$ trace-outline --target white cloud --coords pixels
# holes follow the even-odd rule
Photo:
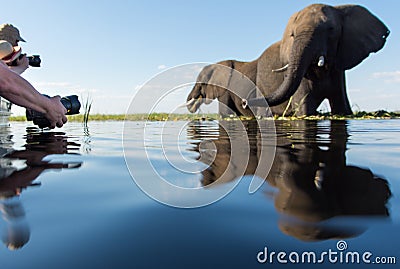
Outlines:
[[[158,66],[157,69],[162,70],[167,68],[167,66],[163,64],[162,64]]]
[[[377,72],[372,74],[372,78],[377,79],[382,79],[387,83],[400,83],[400,71],[394,71],[392,72]]]

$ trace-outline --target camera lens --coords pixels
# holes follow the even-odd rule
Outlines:
[[[40,56],[38,55],[33,55],[31,56],[27,56],[29,63],[30,66],[35,67],[40,67],[41,61]]]

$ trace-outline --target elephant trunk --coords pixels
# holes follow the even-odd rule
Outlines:
[[[258,98],[247,100],[243,100],[243,107],[248,106],[266,106],[266,102],[270,106],[275,106],[280,104],[286,101],[295,93],[298,88],[310,65],[313,59],[314,51],[311,45],[312,38],[312,34],[308,34],[295,38],[291,51],[289,58],[289,61],[287,71],[283,81],[279,88],[271,94],[265,97]]]

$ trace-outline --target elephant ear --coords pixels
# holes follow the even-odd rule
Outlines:
[[[205,67],[202,72],[205,72],[205,80],[199,82],[203,83],[203,88],[206,99],[205,104],[210,103],[212,100],[224,95],[228,87],[231,76],[232,70],[232,61],[228,60],[229,61],[218,62],[220,63],[210,65]]]
[[[388,28],[377,17],[372,14],[364,7],[356,5],[346,5],[335,7],[343,14],[343,24],[341,40],[339,40],[338,55],[337,67],[344,70],[353,68],[364,60],[372,52],[377,52],[383,47],[390,32]]]

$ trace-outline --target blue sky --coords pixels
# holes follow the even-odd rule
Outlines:
[[[234,59],[248,61],[255,59],[270,45],[280,39],[289,17],[295,12],[314,2],[305,0],[257,1],[213,1],[209,0],[193,1],[74,1],[20,1],[2,2],[0,22],[12,23],[20,29],[21,35],[29,42],[21,44],[27,54],[40,54],[42,59],[42,68],[29,68],[23,75],[27,79],[40,91],[52,95],[66,95],[76,93],[81,96],[90,95],[93,100],[93,113],[125,113],[135,92],[139,87],[158,73],[170,67],[195,62],[214,62],[226,59]],[[347,2],[333,0],[322,2],[330,5],[347,4],[360,4],[366,7],[385,22],[392,32],[383,50],[372,55],[360,65],[347,72],[347,88],[353,109],[370,110],[384,109],[391,110],[400,110],[400,68],[398,59],[400,39],[398,35],[400,28],[399,14],[400,4],[397,0],[378,1],[374,0]],[[15,114],[21,114],[24,110],[13,108]],[[186,97],[182,94],[177,102],[184,102]]]

